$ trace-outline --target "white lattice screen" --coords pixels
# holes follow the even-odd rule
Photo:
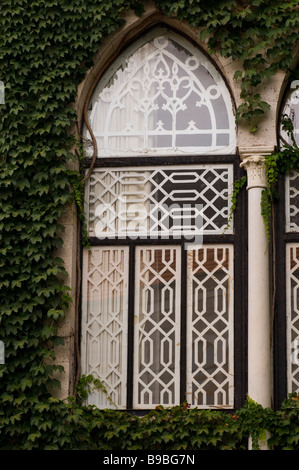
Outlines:
[[[118,156],[151,155],[162,156],[166,155],[222,153],[234,153],[236,144],[235,133],[235,118],[231,98],[226,86],[218,71],[200,50],[180,36],[170,31],[161,28],[159,36],[156,31],[140,39],[115,62],[102,78],[92,96],[89,108],[89,120],[97,141],[97,146],[102,157]],[[91,139],[86,127],[84,134],[86,138]]]
[[[229,223],[234,172],[231,154],[235,154],[236,138],[234,107],[226,84],[216,68],[198,48],[184,38],[166,28],[155,28],[126,49],[103,75],[93,92],[88,109],[88,120],[97,143],[98,157],[108,164],[95,166],[86,184],[86,218],[92,247],[83,254],[82,345],[82,373],[92,373],[101,379],[109,395],[118,408],[150,409],[160,404],[167,406],[179,404],[184,393],[191,406],[206,407],[232,407],[234,394],[233,347],[233,245],[219,243],[219,235],[224,234],[232,241],[234,234],[234,222]],[[110,406],[106,393],[96,391],[89,400],[102,408]],[[83,131],[87,156],[92,156],[94,149],[87,144],[91,137],[86,126]],[[209,245],[201,245],[205,236],[210,236]],[[181,364],[181,359],[187,357],[187,364]]]
[[[181,248],[177,246],[165,246],[158,245],[148,247],[136,246],[134,332],[133,403],[135,409],[152,408],[159,404],[170,406],[180,403],[181,312]],[[233,247],[229,245],[208,245],[204,247],[189,249],[187,256],[187,328],[186,335],[187,365],[187,400],[193,406],[206,408],[215,406],[232,407],[234,394],[233,365]],[[83,339],[82,361],[84,373],[93,373],[103,381],[109,395],[118,408],[126,408],[128,304],[128,248],[94,247],[84,253],[83,325],[82,335]],[[105,393],[99,392],[92,395],[90,401],[100,407],[110,406]]]
[[[288,393],[298,393],[299,389],[299,243],[288,243],[286,249],[286,278],[287,300],[287,363]]]
[[[285,183],[286,191],[286,232],[299,232],[299,171],[293,171],[287,175],[285,179],[286,185]]]
[[[197,249],[188,250],[187,274],[187,401],[192,405],[205,408],[211,406],[231,407],[233,405],[234,391],[233,338],[234,334],[233,325],[233,245],[208,245]]]
[[[128,247],[95,247],[84,251],[83,262],[82,311],[82,367],[85,374],[92,374],[97,378],[101,380],[108,393],[98,391],[91,394],[88,402],[95,404],[101,408],[110,407],[111,403],[108,399],[108,395],[119,410],[126,407],[127,360],[128,304],[128,264],[129,251]]]
[[[299,288],[299,243],[292,242],[286,244],[286,335],[287,351],[286,355],[287,371],[287,388],[288,393],[299,393]],[[298,239],[299,227],[299,170],[292,170],[285,178],[285,232],[293,235],[293,240]],[[293,136],[298,146],[299,143],[299,97],[298,80],[294,80],[290,85],[282,115],[291,119],[293,126]],[[280,143],[283,148],[286,142],[292,145],[292,141],[291,136],[281,127],[280,134],[283,138]]]
[[[193,165],[158,167],[137,167],[122,169],[95,169],[88,182],[87,195],[89,204],[86,209],[89,225],[89,235],[102,239],[108,237],[140,235],[192,236],[202,234],[211,234],[232,233],[233,229],[233,223],[227,227],[231,202],[230,197],[233,190],[233,166],[220,164]]]
[[[293,80],[290,85],[285,102],[283,111],[282,116],[288,118],[292,121],[293,127],[293,136],[298,146],[299,144],[299,80]],[[285,131],[281,125],[280,134],[286,142],[292,145],[292,139],[286,130]],[[280,143],[283,145],[283,142]]]
[[[160,404],[169,406],[179,404],[180,349],[180,247],[136,247],[135,293],[135,313],[134,324],[135,328],[134,367],[134,408],[151,408]]]

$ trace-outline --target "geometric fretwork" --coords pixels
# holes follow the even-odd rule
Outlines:
[[[192,407],[206,408],[221,407],[232,408],[234,401],[233,339],[233,246],[234,230],[233,223],[229,224],[234,175],[234,163],[230,155],[235,154],[236,136],[234,109],[228,89],[219,72],[205,55],[188,40],[163,27],[150,31],[123,51],[104,73],[92,92],[87,113],[89,125],[82,128],[87,159],[95,154],[98,158],[86,182],[85,209],[88,233],[92,247],[83,252],[82,295],[82,373],[91,374],[100,379],[117,408],[152,409],[158,405],[169,406],[179,405],[185,398]],[[106,393],[98,391],[90,395],[88,401],[101,408],[112,407]],[[227,238],[219,240],[224,231]]]
[[[293,139],[298,146],[299,144],[299,94],[298,79],[291,82],[288,92],[286,96],[284,107],[282,113],[281,123],[280,128],[280,135],[282,138],[279,144],[283,147],[286,144],[293,146]],[[291,122],[293,126],[293,131],[292,136],[288,131],[283,128],[283,118],[288,118]]]
[[[188,251],[187,274],[187,292],[188,304],[187,313],[187,356],[187,402],[196,407],[232,407],[234,394],[233,363],[233,245],[207,245],[206,246]]]
[[[89,226],[89,235],[100,239],[130,236],[189,236],[203,234],[219,234],[223,233],[228,223],[230,209],[233,178],[233,166],[220,164],[193,165],[158,167],[131,167],[122,169],[100,168],[93,171],[88,186],[87,199],[89,203],[86,209]],[[231,233],[232,228],[231,224],[226,233]]]
[[[135,343],[134,378],[134,393],[133,400],[135,408],[151,408],[157,405],[171,406],[179,403],[180,351],[180,247],[168,246],[154,246],[149,247],[136,247],[135,302],[134,339]]]
[[[126,407],[127,354],[128,303],[128,247],[93,247],[84,251],[83,261],[82,344],[82,374],[92,374],[101,380],[108,393],[98,390],[89,396],[88,402],[95,404],[100,408],[107,408],[111,402],[107,397],[107,393],[119,410]]]
[[[287,366],[288,388],[288,393],[299,393],[299,243],[288,243],[286,249],[286,280],[287,302]]]
[[[286,232],[299,232],[299,172],[294,170],[287,175],[285,180],[286,184]]]
[[[95,137],[100,155],[104,157],[116,156],[165,155],[232,153],[235,147],[235,130],[233,106],[225,83],[212,63],[196,48],[176,34],[163,30],[162,35],[158,37],[145,37],[124,53],[112,66],[101,79],[90,100],[88,117]],[[85,137],[90,138],[89,134],[85,128]]]

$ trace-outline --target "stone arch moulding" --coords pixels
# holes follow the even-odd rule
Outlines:
[[[145,6],[145,11],[142,17],[137,17],[133,12],[129,12],[124,15],[125,25],[119,30],[104,40],[98,52],[94,57],[94,66],[90,69],[85,78],[78,88],[77,99],[75,105],[77,112],[79,133],[81,131],[84,121],[84,115],[87,109],[88,104],[95,87],[103,74],[124,49],[131,43],[137,40],[139,36],[156,26],[167,27],[194,43],[210,60],[218,70],[226,84],[231,97],[232,103],[234,110],[238,104],[239,89],[232,77],[240,65],[233,63],[232,59],[226,59],[217,54],[210,55],[207,45],[200,40],[200,30],[191,28],[187,23],[165,16],[153,6]]]

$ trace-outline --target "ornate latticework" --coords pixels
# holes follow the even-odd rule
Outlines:
[[[83,263],[84,279],[83,287],[82,338],[82,366],[85,374],[92,374],[101,380],[108,393],[101,391],[93,393],[88,400],[101,408],[109,406],[108,395],[116,406],[121,409],[126,407],[127,354],[128,306],[128,255],[129,251],[127,247],[120,248],[116,247],[94,247],[89,250],[85,250]]]
[[[88,120],[97,144],[97,161],[86,183],[86,217],[92,249],[85,252],[83,269],[82,372],[93,373],[102,380],[112,399],[119,408],[151,409],[160,404],[167,406],[177,405],[186,398],[194,407],[233,407],[233,401],[233,253],[232,245],[219,245],[219,236],[225,233],[231,243],[234,237],[234,224],[230,219],[234,172],[231,154],[235,152],[236,138],[234,110],[226,84],[214,66],[192,43],[163,27],[153,30],[126,49],[101,78],[92,95],[88,110]],[[100,407],[110,406],[104,393],[99,392],[91,398]],[[86,145],[87,156],[94,156],[94,148]],[[85,144],[91,137],[86,126],[84,130]],[[202,245],[204,237],[210,237],[208,246]]]
[[[299,172],[294,170],[286,176],[286,232],[299,232]]]
[[[107,237],[138,235],[142,235],[191,236],[202,234],[221,234],[227,226],[231,201],[229,197],[232,193],[233,173],[232,165],[215,164],[207,165],[198,165],[178,167],[171,166],[154,168],[150,167],[143,168],[111,169],[96,169],[90,178],[89,187],[89,205],[88,209],[89,229],[89,235],[103,239]],[[227,228],[227,234],[232,232],[232,224]]]
[[[101,80],[94,92],[90,103],[89,120],[96,138],[99,154],[103,157],[113,156],[195,154],[220,153],[231,153],[235,151],[235,132],[233,106],[226,86],[216,69],[199,50],[181,37],[169,31],[161,30],[161,36],[157,37],[155,33],[145,37],[124,53]],[[86,129],[86,138],[90,137]]]
[[[286,284],[287,292],[287,353],[288,385],[288,393],[298,393],[299,389],[299,243],[291,243],[287,244],[286,253],[286,272],[287,280]]]
[[[295,80],[291,82],[290,87],[288,91],[284,105],[282,117],[290,119],[293,125],[293,136],[298,146],[299,144],[299,80]],[[280,134],[284,141],[291,145],[293,144],[291,136],[286,130],[285,131],[281,125]]]
[[[167,406],[178,404],[179,400],[180,352],[180,247],[136,247],[135,316],[135,349],[134,372],[135,381],[134,388],[134,407],[139,408],[149,408],[161,404]]]
[[[229,245],[212,246],[208,246],[188,251],[188,272],[187,347],[187,401],[197,407],[220,406],[232,406],[234,394],[233,365],[233,247]]]
[[[287,351],[286,355],[287,371],[287,383],[288,393],[299,393],[299,245],[298,241],[299,227],[299,170],[292,170],[285,176],[285,232],[292,236],[292,243],[287,243],[286,248],[286,333]],[[292,146],[294,145],[293,138],[298,146],[299,144],[299,97],[298,80],[294,80],[290,85],[286,98],[282,115],[282,118],[289,118],[293,125],[293,135],[284,130],[281,122],[280,134],[282,138],[281,143],[282,146],[287,143]]]

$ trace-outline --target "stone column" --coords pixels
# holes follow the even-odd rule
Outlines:
[[[248,189],[248,393],[249,397],[264,407],[271,407],[272,362],[271,357],[270,332],[271,325],[270,316],[270,281],[269,248],[264,221],[261,214],[261,195],[266,186],[265,155],[272,153],[273,148],[265,147],[239,148],[242,162],[240,166],[245,168],[247,172]]]

